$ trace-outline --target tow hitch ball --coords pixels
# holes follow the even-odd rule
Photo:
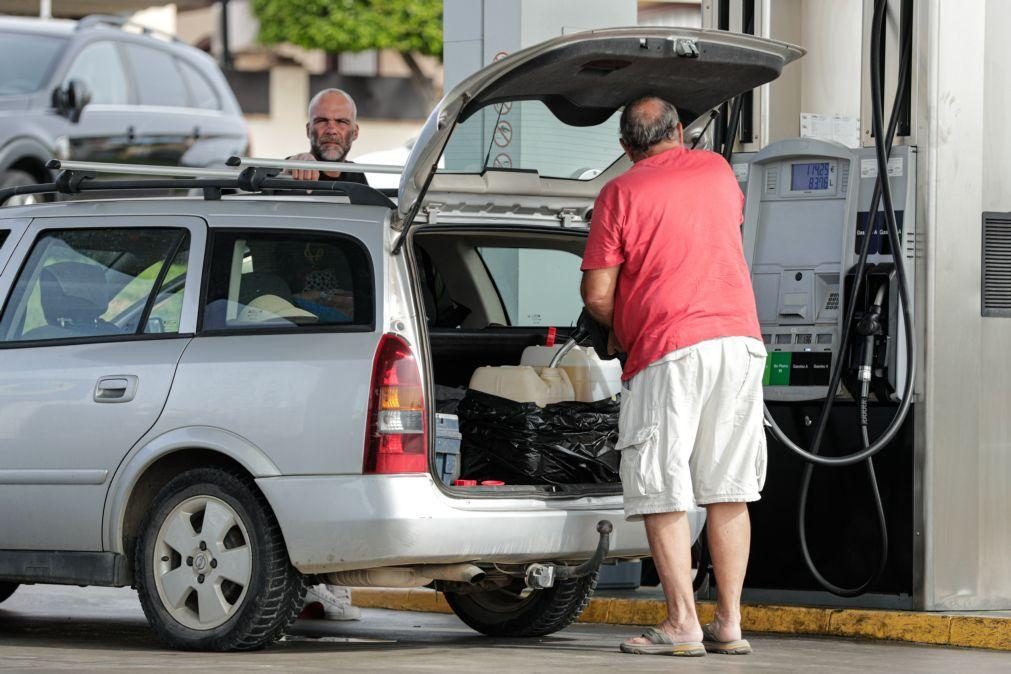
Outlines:
[[[526,569],[526,585],[532,589],[544,589],[552,587],[556,580],[562,580],[583,577],[596,572],[606,557],[610,546],[610,536],[613,530],[613,524],[607,520],[603,520],[597,523],[596,529],[599,535],[598,543],[595,551],[591,558],[577,566],[570,566],[536,563],[529,565]]]

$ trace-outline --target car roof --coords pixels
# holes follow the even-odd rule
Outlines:
[[[35,18],[3,16],[0,19],[0,31],[70,36],[75,32],[77,22],[72,20],[59,19],[43,20]]]
[[[392,215],[393,210],[380,206],[350,204],[327,196],[253,195],[236,195],[217,200],[207,200],[201,197],[168,197],[101,199],[85,199],[0,208],[0,219],[113,216],[184,216],[209,217],[233,216],[269,218],[275,228],[298,228],[297,218],[331,219],[335,222],[382,223]],[[294,218],[290,222],[283,218]]]

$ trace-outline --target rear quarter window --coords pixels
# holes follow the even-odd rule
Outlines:
[[[169,53],[156,48],[135,44],[126,44],[125,48],[128,62],[133,73],[138,95],[138,103],[142,105],[177,107],[187,107],[189,99],[188,92],[175,58]]]
[[[200,73],[198,69],[184,61],[179,60],[179,67],[190,93],[190,105],[195,108],[207,110],[221,110],[221,100],[216,90],[204,75]]]
[[[202,332],[239,331],[296,331],[321,328],[340,329],[372,329],[374,325],[375,302],[372,264],[364,245],[352,238],[335,234],[300,231],[275,232],[220,230],[213,234],[210,265],[202,324]]]

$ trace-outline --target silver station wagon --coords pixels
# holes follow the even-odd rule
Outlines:
[[[519,52],[476,73],[447,95],[430,117],[404,169],[396,202],[364,185],[297,181],[276,174],[279,163],[246,159],[235,169],[204,170],[129,167],[51,164],[60,174],[53,184],[15,188],[68,195],[116,189],[116,199],[64,199],[0,211],[0,602],[26,582],[135,587],[152,626],[170,647],[223,650],[259,648],[278,638],[299,612],[307,582],[393,587],[437,587],[467,625],[492,636],[548,635],[575,620],[594,589],[600,563],[649,555],[643,526],[624,521],[619,481],[512,480],[459,482],[438,453],[441,398],[463,389],[478,367],[520,364],[525,348],[542,344],[550,326],[567,338],[580,311],[579,268],[592,201],[603,184],[629,167],[617,143],[617,115],[624,101],[652,91],[675,102],[690,130],[701,128],[714,106],[773,79],[801,52],[781,43],[719,32],[637,28],[572,34]],[[190,196],[155,198],[119,196],[131,189],[188,189]],[[705,515],[696,511],[691,518],[696,537]]]

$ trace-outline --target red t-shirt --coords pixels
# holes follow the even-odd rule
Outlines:
[[[710,339],[732,336],[761,337],[750,274],[743,253],[741,230],[743,197],[731,168],[720,155],[706,151],[675,148],[635,163],[627,172],[606,184],[596,199],[582,270],[621,266],[615,297],[614,329],[628,356],[622,379],[628,379],[668,353]]]

